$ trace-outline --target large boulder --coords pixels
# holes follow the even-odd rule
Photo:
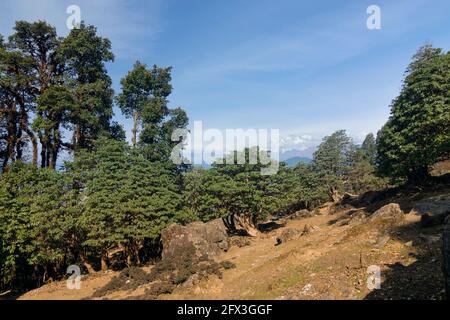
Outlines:
[[[198,257],[206,257],[209,259],[215,259],[222,251],[227,251],[229,247],[227,230],[222,220],[220,218],[206,223],[200,222],[194,222],[185,226],[177,225],[172,225],[162,231],[161,235],[163,247],[162,256],[163,261],[168,256],[173,256],[179,247],[183,248],[193,246],[195,249],[195,255]]]
[[[404,218],[404,213],[401,209],[399,205],[396,203],[391,203],[389,204],[384,206],[379,209],[373,213],[370,217],[370,221],[385,221],[393,223],[401,222]]]

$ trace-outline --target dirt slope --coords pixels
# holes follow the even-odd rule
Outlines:
[[[413,193],[407,197],[392,198],[385,202],[398,202],[405,213],[405,218],[400,224],[388,225],[365,221],[359,224],[357,218],[363,214],[370,215],[375,209],[347,207],[330,213],[327,207],[321,210],[322,215],[300,220],[287,220],[279,224],[277,228],[251,240],[250,245],[239,248],[234,246],[220,257],[222,261],[230,261],[236,264],[235,268],[224,270],[222,279],[214,276],[194,286],[180,285],[171,295],[161,295],[159,299],[441,299],[443,295],[443,282],[441,272],[441,253],[440,255],[442,225],[424,229],[420,228],[420,208],[434,208],[435,204],[444,205],[450,200],[450,190],[442,191],[423,193],[419,196]],[[64,281],[50,284],[22,295],[19,299],[90,299],[94,291],[107,284],[117,272],[102,273],[82,278],[82,290],[68,290]],[[380,266],[382,279],[381,289],[371,291],[367,287],[367,268],[373,265]],[[304,230],[305,225],[309,225],[310,233],[276,245],[276,239],[288,229]],[[144,293],[145,285],[133,291],[124,292],[119,291],[103,298],[112,299],[137,298]]]

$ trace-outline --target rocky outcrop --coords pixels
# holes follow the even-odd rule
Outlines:
[[[288,216],[287,218],[291,220],[299,220],[311,217],[315,216],[314,215],[314,213],[306,209],[302,209],[302,210],[297,211],[294,213]]]
[[[194,246],[195,250],[195,255],[198,257],[206,257],[209,259],[215,259],[222,251],[227,251],[229,247],[228,240],[227,230],[222,220],[220,218],[206,223],[194,222],[185,226],[177,225],[173,225],[163,230],[161,235],[163,247],[162,256],[163,261],[168,256],[173,256],[174,252],[180,247]]]
[[[396,223],[402,221],[404,218],[404,213],[401,209],[399,205],[396,203],[391,203],[382,207],[376,211],[370,216],[369,220],[373,222],[376,221],[384,221],[392,223]]]
[[[286,228],[282,230],[282,231],[276,239],[276,245],[281,245],[279,244],[285,243],[289,241],[295,240],[303,236],[305,236],[317,230],[319,228],[315,226],[311,226],[306,224],[303,229],[304,230],[300,230],[295,228]]]

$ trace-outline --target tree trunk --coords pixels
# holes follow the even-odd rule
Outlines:
[[[88,260],[84,255],[85,254],[81,254],[80,257],[83,264],[86,268],[89,274],[91,274],[95,273],[95,270]]]
[[[107,271],[109,266],[109,263],[107,253],[104,253],[101,258],[101,270],[103,271]]]
[[[32,164],[36,167],[37,167],[38,161],[38,145],[37,140],[35,136],[31,130],[25,129],[25,131],[29,137],[32,144],[32,150],[33,148],[32,155]]]
[[[19,127],[17,132],[16,149],[16,160],[22,160],[23,152],[23,148],[22,148],[24,144],[23,141],[23,131],[19,125]]]
[[[329,193],[330,198],[331,198],[334,203],[338,203],[342,200],[342,196],[335,187],[331,187]]]
[[[46,166],[46,154],[47,156],[46,144],[41,137],[41,168],[45,168]]]
[[[133,114],[133,121],[132,138],[132,143],[133,147],[136,147],[137,141],[137,134],[138,118],[138,114],[139,113],[135,112]]]
[[[22,129],[28,136],[31,142],[32,146],[32,163],[36,168],[38,164],[38,143],[35,135],[31,129],[29,128],[28,121],[28,115],[25,108],[23,100],[20,103],[21,116],[20,125]]]
[[[234,218],[234,222],[240,227],[250,236],[254,237],[259,236],[260,232],[252,221],[251,217],[235,215]]]
[[[55,168],[56,170],[56,164],[60,147],[60,143],[59,136],[57,136],[54,132],[53,137],[54,135],[54,141],[51,150],[51,156],[50,163],[49,167],[54,170]]]
[[[234,233],[236,230],[236,228],[234,220],[233,215],[229,215],[227,216],[222,218],[222,220],[227,229],[228,229],[230,233]]]

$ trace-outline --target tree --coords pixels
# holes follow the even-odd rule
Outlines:
[[[380,131],[377,138],[377,156],[378,172],[382,175],[399,179],[405,178],[411,182],[420,183],[427,179],[429,167],[435,163],[450,158],[450,52],[445,53],[440,50],[427,45],[418,50],[407,70],[400,95],[393,102],[391,108],[391,115],[388,121]]]
[[[121,80],[121,93],[117,96],[116,100],[124,115],[133,119],[132,142],[133,147],[136,147],[137,143],[137,134],[140,123],[143,110],[145,105],[149,103],[149,101],[152,96],[152,75],[145,64],[137,61],[134,65],[132,70]]]
[[[166,169],[163,164],[149,161],[144,158],[137,148],[131,148],[124,142],[102,139],[97,142],[94,150],[90,152],[84,151],[80,152],[74,163],[69,165],[69,174],[72,178],[80,193],[80,197],[85,200],[79,204],[81,215],[79,219],[79,226],[87,233],[83,245],[87,251],[101,257],[103,269],[107,267],[108,261],[108,250],[118,246],[123,248],[128,258],[128,264],[140,264],[140,258],[139,253],[147,240],[155,240],[159,235],[161,230],[170,223],[182,221],[181,198],[173,173]]]
[[[22,160],[23,152],[27,140],[30,140],[33,146],[33,164],[37,165],[38,150],[37,143],[37,139],[31,129],[29,117],[29,113],[33,110],[31,85],[35,80],[35,76],[33,73],[33,59],[16,50],[11,50],[11,44],[0,41],[0,71],[0,116],[4,125],[1,139],[3,146],[2,166],[4,171],[7,167],[7,164],[17,160]]]
[[[362,157],[366,160],[372,165],[375,165],[376,157],[376,143],[374,135],[370,132],[365,138],[361,146]]]
[[[59,84],[62,80],[62,69],[57,57],[57,51],[61,40],[57,36],[55,28],[43,21],[31,23],[24,21],[17,21],[14,30],[15,31],[9,38],[8,47],[12,50],[11,54],[19,56],[27,62],[21,65],[27,66],[27,72],[16,72],[15,74],[19,79],[24,80],[23,77],[27,75],[25,82],[26,86],[26,94],[30,96],[31,112],[36,105],[34,99],[36,99],[46,91],[50,86]],[[41,166],[45,167],[50,165],[50,160],[55,149],[55,138],[50,136],[52,134],[45,129],[37,134],[41,143]],[[19,98],[17,102],[22,105],[22,112],[26,112],[30,110],[25,110],[26,100],[19,97],[15,98]],[[33,162],[36,162],[35,156],[37,156],[37,145],[33,142]],[[43,119],[46,118],[42,109],[36,113]],[[27,133],[34,142],[34,137],[31,131]],[[49,120],[54,122],[54,119]]]
[[[44,283],[50,278],[56,278],[65,272],[64,268],[67,263],[75,262],[71,253],[71,231],[72,221],[70,213],[67,209],[71,204],[71,196],[69,186],[61,173],[46,169],[39,169],[33,166],[18,161],[11,165],[10,170],[0,176],[0,258],[2,262],[0,266],[0,289],[29,288]]]
[[[184,199],[188,208],[198,216],[201,220],[206,221],[217,218],[222,218],[229,229],[233,231],[240,228],[252,236],[258,235],[257,224],[262,221],[271,213],[272,207],[266,205],[275,194],[267,176],[261,175],[261,165],[258,157],[258,164],[249,164],[250,148],[243,151],[232,153],[223,159],[223,163],[215,162],[210,170],[194,170],[186,174],[185,178]],[[246,164],[237,164],[237,158],[243,155],[246,160]]]
[[[331,135],[325,137],[314,154],[314,158],[312,164],[313,169],[321,183],[329,188],[330,196],[333,201],[337,201],[338,192],[344,190],[344,184],[348,179],[355,150],[355,147],[352,142],[351,138],[347,136],[345,130],[338,130]]]
[[[313,165],[316,171],[323,174],[333,175],[344,179],[347,174],[351,159],[351,154],[353,150],[351,138],[349,138],[344,130],[338,130],[331,135],[324,138],[314,155]]]
[[[180,108],[171,109],[167,106],[168,102],[167,98],[170,94],[172,90],[171,82],[171,68],[161,68],[155,65],[150,69],[144,64],[137,61],[131,71],[121,81],[122,89],[116,100],[122,111],[128,117],[133,118],[132,143],[134,147],[138,144],[137,137],[138,127],[142,127],[139,139],[139,145],[143,148],[146,158],[152,161],[169,160],[172,148],[180,141],[171,141],[172,132],[178,128],[185,128],[188,123],[188,118],[185,111]]]
[[[42,167],[48,167],[52,169],[56,169],[56,164],[59,152],[61,148],[63,135],[61,126],[67,123],[70,115],[76,107],[75,99],[71,91],[66,86],[52,85],[37,99],[37,114],[33,124],[33,129],[41,136],[41,140],[46,146],[46,153],[45,161],[42,165]]]
[[[80,148],[91,148],[96,140],[104,133],[109,131],[111,119],[113,115],[112,105],[113,99],[113,91],[111,87],[112,82],[106,71],[105,63],[114,60],[114,56],[111,50],[111,45],[110,41],[97,35],[97,29],[93,26],[88,26],[81,22],[80,27],[72,29],[68,36],[63,39],[57,53],[58,60],[64,63],[65,73],[68,79],[66,84],[73,90],[76,106],[71,110],[70,121],[73,132],[72,143],[65,143],[71,150],[77,150]]]

